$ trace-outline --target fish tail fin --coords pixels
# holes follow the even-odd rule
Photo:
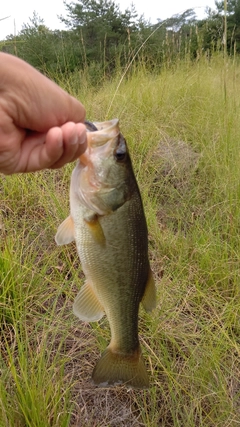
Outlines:
[[[96,365],[93,372],[92,377],[95,384],[104,387],[112,386],[124,383],[127,386],[135,388],[149,388],[149,381],[147,372],[141,354],[140,346],[133,354],[124,354],[120,352],[113,351],[109,346],[104,352],[99,360]]]

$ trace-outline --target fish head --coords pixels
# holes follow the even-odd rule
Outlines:
[[[100,215],[104,215],[114,211],[124,204],[131,196],[135,180],[126,141],[120,132],[118,118],[113,120],[104,122],[94,122],[93,126],[98,130],[92,131],[93,127],[87,126],[91,130],[87,132],[87,150],[81,155],[78,163],[72,175],[72,188],[71,197],[75,199],[75,203],[80,203],[95,213]]]

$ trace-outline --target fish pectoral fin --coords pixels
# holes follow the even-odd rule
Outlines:
[[[101,319],[105,313],[103,308],[96,296],[91,286],[89,283],[85,283],[76,297],[74,301],[73,307],[73,311],[76,316],[81,320],[87,322],[97,321]]]
[[[74,234],[74,223],[72,218],[70,214],[62,223],[61,223],[57,230],[57,232],[55,236],[55,242],[56,240],[57,245],[61,245],[70,243],[75,239]]]
[[[86,218],[84,218],[84,220],[91,234],[96,242],[97,243],[101,245],[104,245],[106,241],[105,236],[103,230],[99,221],[98,215],[94,215],[94,216]]]
[[[156,289],[153,276],[151,269],[149,269],[148,279],[147,282],[144,294],[141,302],[145,310],[148,312],[152,311],[155,307],[156,309]]]
[[[124,384],[128,387],[139,388],[149,388],[149,381],[147,372],[141,354],[140,346],[133,354],[126,354],[112,350],[110,345],[104,352],[95,367],[92,376],[94,383],[99,386],[104,387],[115,386],[113,385]]]

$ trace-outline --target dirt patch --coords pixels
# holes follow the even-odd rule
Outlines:
[[[198,206],[196,202],[195,195],[197,191],[199,160],[201,155],[194,150],[187,142],[166,137],[159,144],[157,148],[151,156],[149,163],[152,170],[153,181],[150,191],[150,196],[156,199],[158,204],[157,217],[160,226],[164,228],[171,228],[175,233],[180,229],[185,232],[192,222],[194,216],[198,215]]]
[[[196,169],[200,156],[200,154],[194,151],[190,144],[180,140],[176,140],[169,137],[164,138],[166,139],[161,140],[155,154],[162,164],[161,171],[164,176],[170,175],[175,178],[182,179],[192,172],[193,169]]]

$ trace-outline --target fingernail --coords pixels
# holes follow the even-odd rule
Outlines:
[[[74,134],[71,139],[71,145],[77,145],[75,144],[79,143],[79,139],[78,134]]]
[[[80,130],[77,129],[73,135],[71,139],[71,144],[73,145],[80,144],[84,144],[86,140],[86,132],[83,130],[82,129]]]
[[[63,137],[61,132],[60,132],[57,138],[57,144],[58,148],[62,148],[63,146]]]
[[[87,138],[86,133],[87,132],[82,131],[78,133],[78,142],[79,144],[83,144],[86,143]]]

